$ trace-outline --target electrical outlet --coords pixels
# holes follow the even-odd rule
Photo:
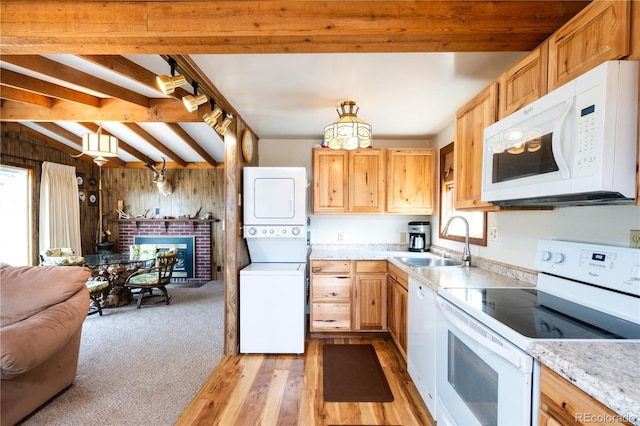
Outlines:
[[[640,230],[630,230],[630,237],[629,246],[632,248],[640,248]]]
[[[406,232],[400,232],[400,243],[405,243],[406,241]]]
[[[343,242],[343,233],[338,233],[337,238],[339,243]]]
[[[155,208],[155,213],[156,215],[160,214],[160,208],[158,207]]]
[[[498,240],[498,227],[492,226],[493,227],[489,227],[489,237],[491,240],[496,241]]]

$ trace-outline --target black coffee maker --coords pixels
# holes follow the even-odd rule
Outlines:
[[[416,252],[422,252],[429,251],[430,247],[430,222],[426,221],[415,221],[408,223],[409,239],[409,251]]]

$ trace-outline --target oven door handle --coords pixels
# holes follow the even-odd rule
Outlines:
[[[467,336],[482,346],[504,359],[524,373],[532,373],[532,363],[531,359],[528,355],[521,353],[518,349],[512,348],[510,343],[506,346],[502,344],[502,339],[497,340],[493,333],[486,331],[483,326],[470,323],[477,320],[472,319],[461,312],[458,314],[457,308],[443,300],[438,300],[438,308],[440,312],[450,324],[456,327]]]

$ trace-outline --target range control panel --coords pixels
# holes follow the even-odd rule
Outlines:
[[[539,240],[536,255],[536,267],[542,272],[557,276],[587,283],[635,295],[640,297],[640,249],[556,240]]]

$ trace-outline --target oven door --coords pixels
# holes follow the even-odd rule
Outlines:
[[[437,347],[437,420],[439,425],[522,425],[531,424],[532,402],[532,382],[533,358],[481,324],[441,297],[438,297]]]

